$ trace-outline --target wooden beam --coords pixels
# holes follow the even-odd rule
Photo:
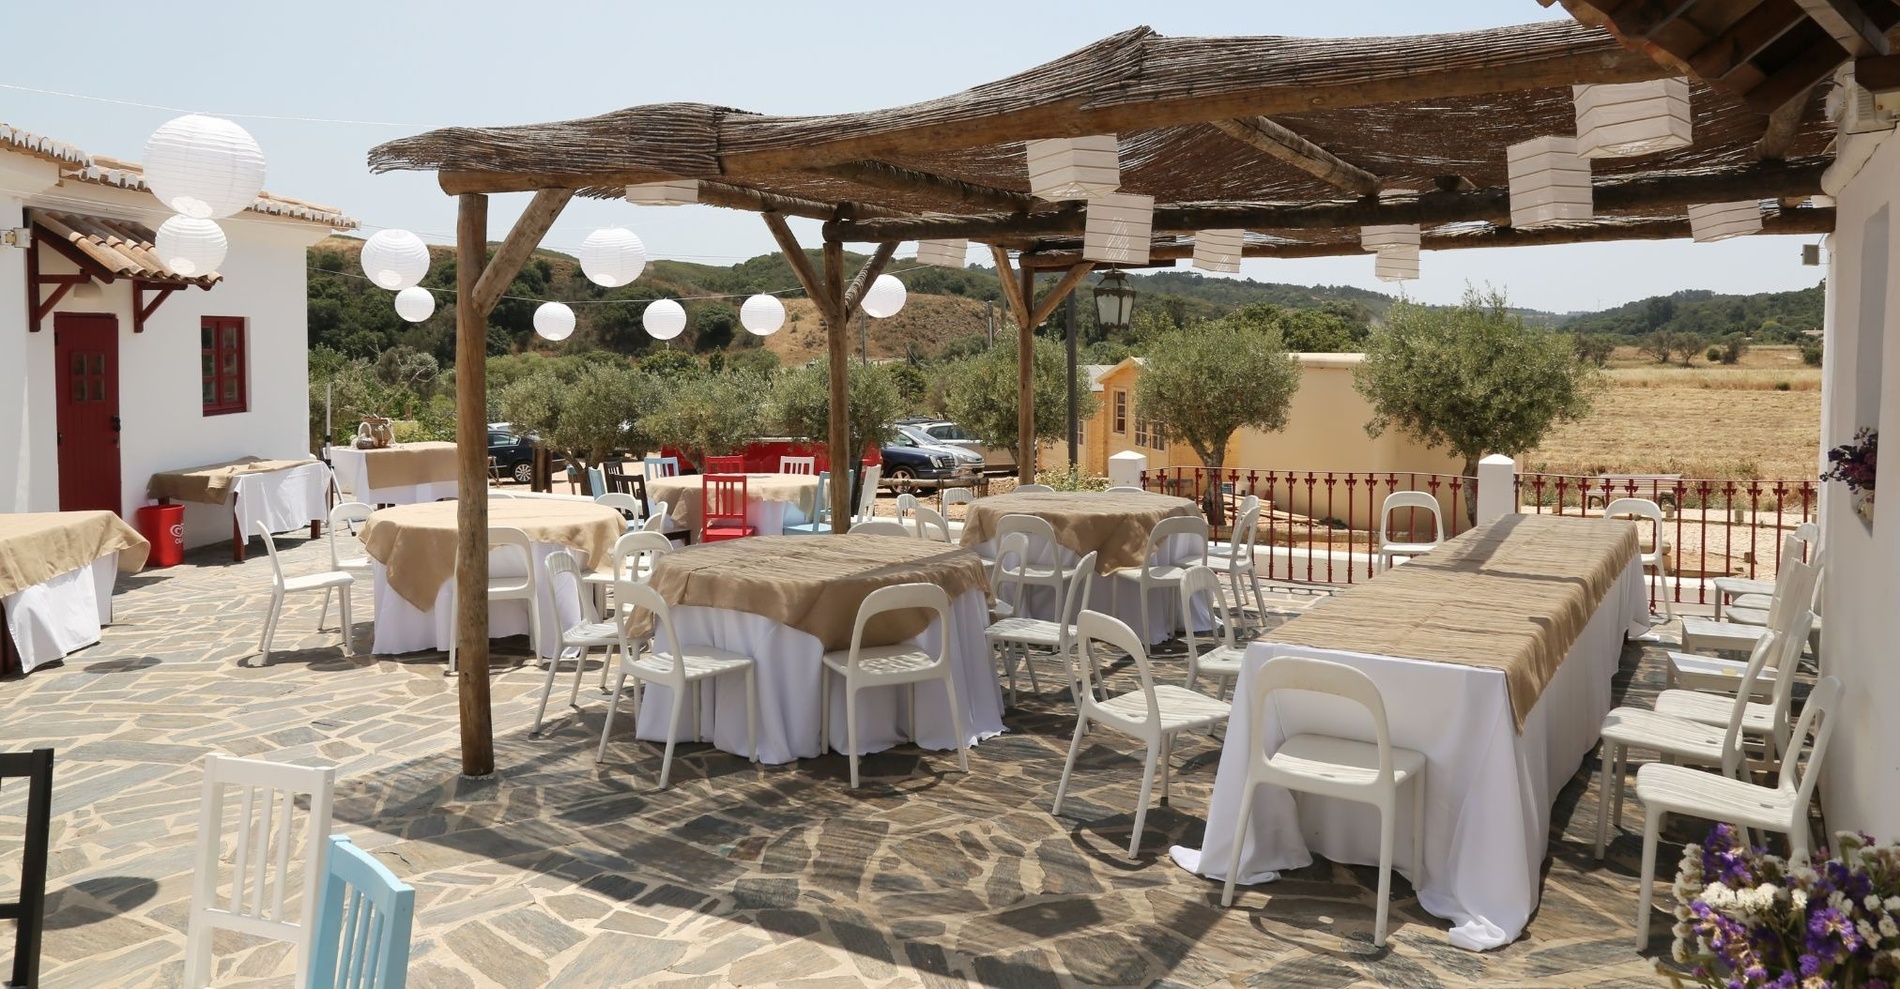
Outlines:
[[[485,320],[523,265],[574,194],[573,189],[544,189],[536,192],[529,205],[518,218],[492,260],[488,262],[473,290],[475,311]]]
[[[1893,20],[1883,17],[1886,23],[1880,23],[1856,0],[1798,0],[1801,7],[1818,24],[1846,51],[1855,56],[1891,54],[1891,49],[1886,36],[1886,29],[1893,26]]]
[[[1338,188],[1362,196],[1375,195],[1383,185],[1380,178],[1341,159],[1293,131],[1263,116],[1211,121],[1213,126],[1234,139],[1295,167]]]
[[[486,381],[487,313],[476,304],[477,288],[487,262],[487,197],[478,193],[458,196],[456,328],[456,433],[458,470],[455,640],[463,775],[473,777],[491,776],[495,770],[490,698],[488,568],[488,505]]]
[[[822,295],[833,302],[837,318],[827,320],[827,347],[829,383],[829,422],[827,450],[831,473],[832,533],[842,534],[848,531],[854,507],[852,478],[863,478],[861,469],[862,451],[851,449],[849,426],[847,377],[848,371],[848,325],[842,314],[843,282],[843,247],[840,242],[827,240],[822,248],[823,272]]]
[[[892,258],[898,242],[886,242],[878,245],[872,256],[866,260],[844,292],[841,305],[846,323],[857,312],[864,294],[874,280],[880,276]]]
[[[445,193],[454,196],[475,193],[488,194],[559,189],[575,190],[591,187],[640,184],[672,180],[679,177],[650,169],[608,169],[594,172],[497,172],[462,170],[445,170],[438,172],[438,184]]]
[[[1806,93],[1784,104],[1767,117],[1763,133],[1755,148],[1757,158],[1763,160],[1780,160],[1785,158],[1799,135],[1801,123],[1814,98],[1815,90],[1811,89]]]
[[[1823,34],[1817,37],[1788,62],[1781,66],[1759,84],[1743,94],[1744,101],[1758,112],[1771,114],[1824,80],[1849,58],[1848,52],[1837,42]]]
[[[1604,12],[1620,33],[1626,36],[1648,40],[1697,5],[1702,0],[1637,0],[1637,2],[1626,2]],[[1607,6],[1599,3],[1599,9]]]
[[[135,333],[142,333],[145,325],[163,302],[178,290],[179,286],[148,283],[141,280],[133,280],[133,329]],[[145,297],[147,290],[157,292],[148,302]]]
[[[1020,327],[1030,324],[1031,309],[1029,303],[1023,298],[1016,270],[1009,260],[1007,250],[1001,246],[991,245],[992,255],[1000,281],[1002,294],[1012,320]]]
[[[1765,0],[1715,36],[1686,60],[1697,76],[1711,83],[1725,79],[1737,68],[1746,64],[1802,21],[1805,15],[1800,4],[1793,0]]]
[[[812,267],[808,256],[799,244],[783,217],[775,212],[766,212],[761,215],[804,291],[818,308],[822,319],[829,323],[843,319],[836,299],[828,297],[820,277]]]
[[[1855,82],[1872,93],[1883,94],[1900,91],[1900,55],[1859,57],[1855,62]]]
[[[699,185],[699,199],[704,204],[761,212],[777,212],[781,214],[825,221],[841,216],[858,217],[899,217],[913,214],[855,201],[829,203],[765,192],[748,187],[701,179]]]
[[[936,199],[944,199],[992,209],[1027,211],[1042,203],[1030,194],[986,186],[872,160],[859,160],[826,166],[819,170],[824,174],[885,191],[913,194]]]
[[[1045,298],[1036,304],[1030,320],[1032,325],[1040,326],[1071,293],[1088,273],[1094,269],[1094,262],[1084,260],[1072,265]]]

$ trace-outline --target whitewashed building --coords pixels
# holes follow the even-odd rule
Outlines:
[[[270,459],[307,456],[306,248],[333,231],[352,229],[357,223],[334,209],[264,192],[248,210],[220,221],[230,244],[227,258],[216,274],[189,280],[164,269],[150,250],[153,232],[170,213],[144,188],[139,164],[106,158],[0,124],[0,441],[0,513],[109,508],[128,518],[144,503],[152,473],[254,456]],[[229,511],[196,504],[187,506],[185,541],[188,547],[231,537]]]

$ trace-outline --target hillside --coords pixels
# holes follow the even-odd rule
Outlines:
[[[1600,312],[1571,314],[1557,319],[1555,327],[1571,333],[1606,333],[1635,336],[1656,332],[1681,332],[1703,337],[1721,336],[1729,332],[1762,333],[1773,339],[1788,339],[1805,331],[1821,329],[1825,304],[1823,286],[1798,291],[1744,295],[1718,295],[1706,290],[1688,290],[1640,300]]]

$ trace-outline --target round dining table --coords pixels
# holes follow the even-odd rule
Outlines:
[[[869,593],[883,586],[921,582],[944,587],[951,597],[949,630],[924,612],[891,613],[866,626],[865,646],[889,645],[912,640],[933,651],[946,633],[967,745],[1001,734],[1003,702],[985,635],[988,619],[987,575],[983,561],[972,552],[933,541],[878,535],[838,535],[820,537],[758,536],[691,547],[665,555],[655,565],[648,581],[665,599],[682,646],[705,645],[749,655],[756,661],[759,698],[758,759],[775,764],[847,749],[842,677],[832,677],[829,696],[819,698],[821,659],[827,651],[848,649],[858,609]],[[905,687],[870,688],[859,692],[859,754],[884,750],[908,740],[931,750],[954,749],[957,741],[943,685],[933,682],[917,686],[915,726],[910,724]],[[741,680],[707,680],[701,690],[699,724],[682,721],[682,738],[705,737],[724,752],[746,753],[746,704]],[[665,742],[671,699],[669,688],[648,685],[644,691],[636,727],[637,738]],[[820,741],[820,703],[830,704],[830,738]]]
[[[451,603],[458,541],[457,502],[445,501],[386,508],[374,511],[358,531],[372,562],[375,609],[374,654],[394,654],[430,649],[447,651],[454,638]],[[546,584],[544,562],[549,554],[563,549],[575,552],[585,573],[606,565],[613,544],[625,530],[626,523],[617,510],[587,501],[491,497],[488,506],[490,527],[513,527],[525,532],[532,546],[541,625],[536,636],[539,653],[546,658],[557,652],[561,630],[581,621],[578,595],[568,591],[557,595]],[[525,601],[495,601],[489,609],[490,638],[527,633],[530,613]],[[489,558],[492,576],[519,576],[519,554],[495,554]]]
[[[798,525],[812,520],[817,507],[818,478],[814,475],[775,473],[749,473],[741,476],[746,477],[747,521],[759,534],[777,536],[787,525]],[[649,504],[664,501],[668,504],[669,530],[700,531],[703,519],[703,474],[648,478],[646,484]]]

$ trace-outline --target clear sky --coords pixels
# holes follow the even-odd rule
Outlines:
[[[402,226],[438,243],[451,243],[455,209],[428,173],[368,174],[365,152],[379,142],[437,126],[523,123],[579,117],[646,102],[695,101],[775,113],[822,113],[877,108],[940,96],[1039,64],[1118,31],[1144,23],[1167,35],[1267,34],[1340,36],[1458,31],[1552,18],[1535,0],[1362,0],[1169,3],[965,0],[949,4],[840,5],[739,0],[661,4],[623,0],[376,0],[289,4],[275,0],[207,0],[187,5],[114,5],[87,9],[7,2],[0,10],[0,34],[13,40],[0,67],[0,84],[231,115],[252,131],[268,156],[270,190],[335,205],[364,221],[364,230]],[[1406,295],[1428,302],[1453,301],[1468,283],[1504,287],[1514,304],[1556,311],[1598,308],[1689,287],[1736,293],[1801,288],[1818,283],[1821,269],[1800,266],[1798,244],[1819,238],[1751,237],[1714,244],[1648,242],[1426,253],[1419,281],[1403,283]],[[594,228],[620,224],[637,232],[655,256],[727,265],[774,249],[756,215],[707,207],[643,208],[620,202],[576,201],[544,240],[547,246],[572,252]],[[175,113],[0,88],[0,122],[73,143],[91,152],[137,159],[150,132]],[[1242,275],[1260,280],[1395,289],[1373,278],[1371,258],[1247,261]],[[493,196],[490,235],[499,239],[528,196]],[[388,122],[399,126],[258,119],[243,114]],[[816,225],[794,221],[801,237],[816,245]]]

